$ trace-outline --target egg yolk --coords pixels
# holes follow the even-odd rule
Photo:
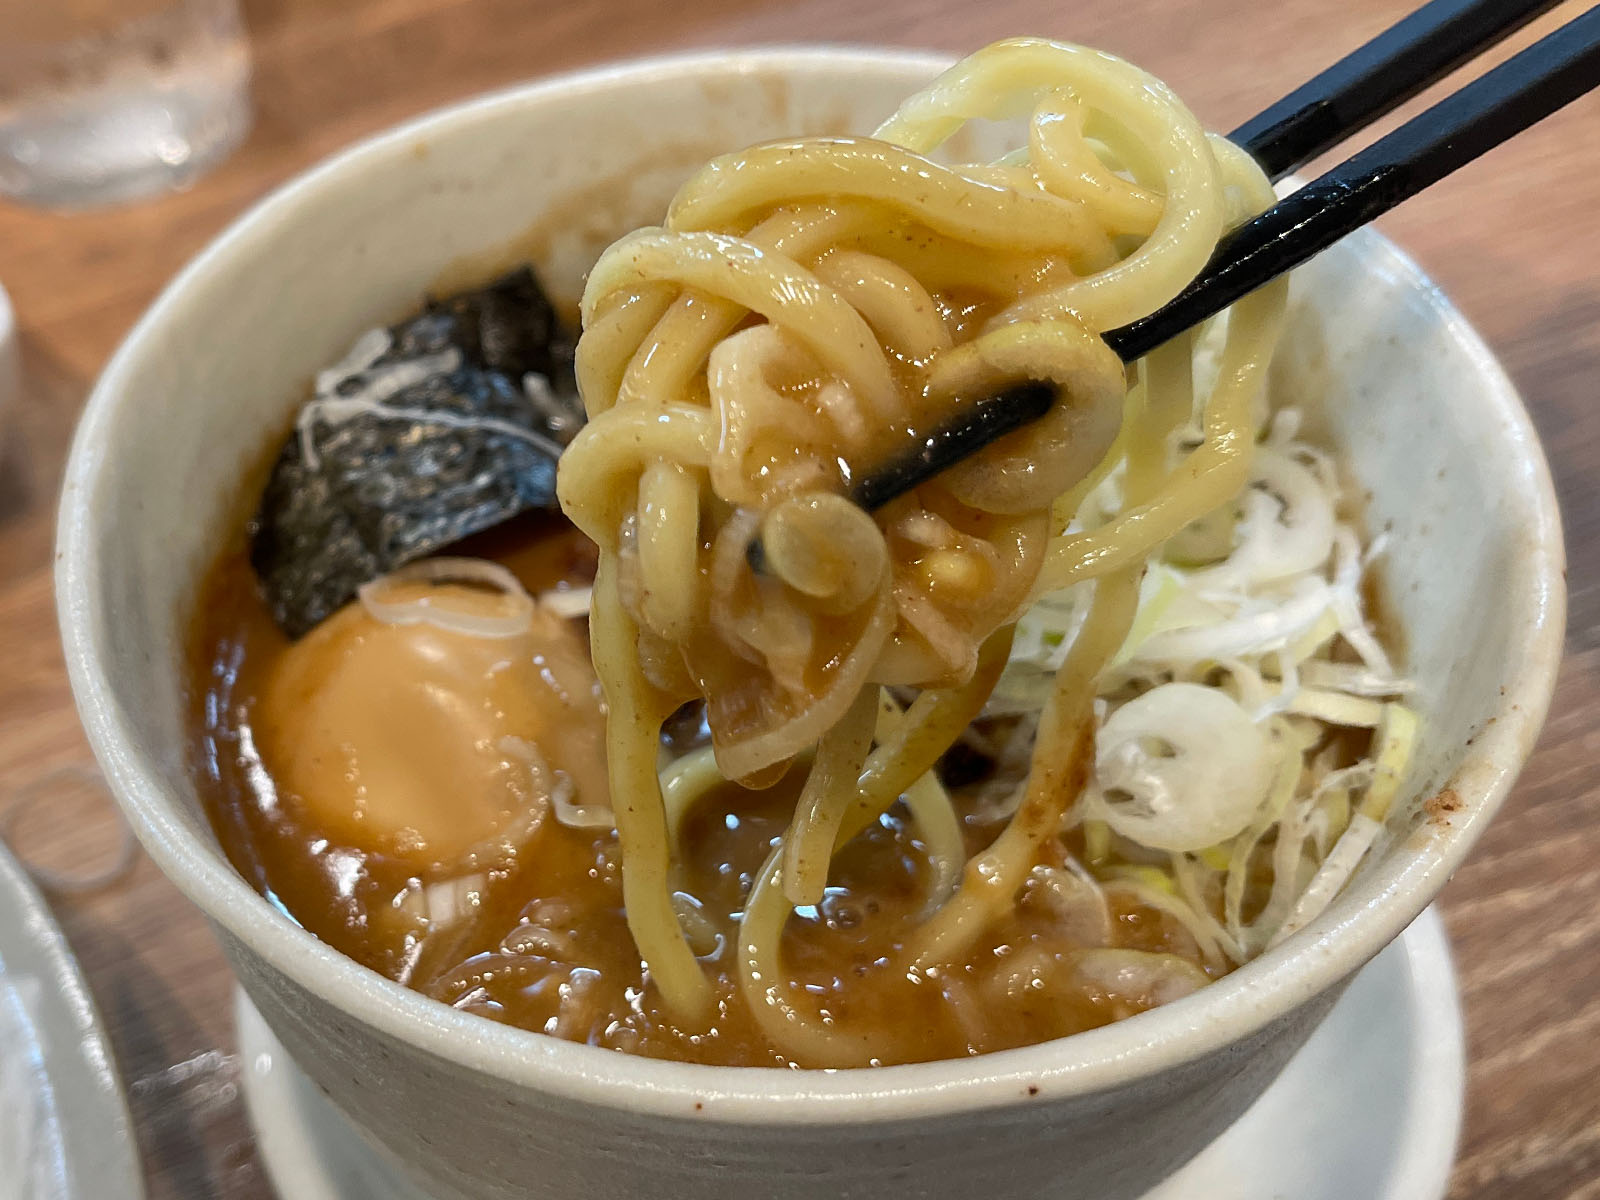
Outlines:
[[[520,824],[546,801],[539,779],[569,780],[574,804],[605,805],[604,707],[584,640],[571,624],[535,608],[509,637],[462,631],[467,622],[504,620],[518,598],[463,584],[396,583],[385,589],[384,605],[407,612],[407,623],[376,619],[359,601],[348,605],[290,648],[271,672],[260,698],[256,726],[259,751],[291,813],[338,843],[428,866],[449,862]],[[530,745],[549,769],[537,772],[527,759]]]

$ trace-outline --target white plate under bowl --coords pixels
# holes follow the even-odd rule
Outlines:
[[[136,1200],[145,1194],[129,1116],[108,1040],[79,967],[46,902],[11,855],[0,845],[0,1196],[22,1200]]]
[[[1464,1057],[1461,1016],[1448,943],[1442,923],[1431,907],[1357,976],[1325,1021],[1256,1104],[1207,1149],[1143,1200],[1440,1200],[1445,1194],[1463,1113]],[[359,1135],[287,1055],[241,989],[236,994],[236,1019],[247,1107],[267,1170],[280,1196],[294,1200],[428,1200]],[[532,1192],[529,1200],[567,1200]]]

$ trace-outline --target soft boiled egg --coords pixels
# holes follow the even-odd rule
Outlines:
[[[264,685],[255,725],[262,758],[279,783],[279,794],[307,823],[347,846],[405,859],[420,868],[450,862],[517,829],[526,830],[546,803],[588,814],[608,812],[604,751],[604,705],[583,638],[572,624],[542,610],[501,567],[472,560],[431,560],[363,587],[361,595],[286,651]]]

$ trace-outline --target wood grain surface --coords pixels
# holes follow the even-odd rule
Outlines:
[[[1209,125],[1226,130],[1401,15],[1408,0],[1076,0],[871,0],[244,0],[256,56],[256,128],[241,152],[190,191],[135,207],[68,216],[0,206],[0,279],[12,295],[22,332],[26,385],[0,459],[0,809],[63,766],[90,760],[71,702],[56,633],[50,574],[53,510],[68,437],[88,387],[122,335],[173,272],[251,201],[345,143],[420,111],[489,88],[600,60],[689,47],[758,42],[843,41],[966,50],[1003,35],[1039,32],[1123,53],[1171,82]],[[1590,96],[1391,215],[1382,225],[1421,261],[1495,347],[1523,392],[1546,443],[1563,501],[1571,565],[1567,657],[1545,735],[1505,810],[1441,899],[1458,957],[1470,1053],[1468,1112],[1451,1194],[1454,1200],[1600,1200],[1600,859],[1594,852],[1600,797],[1600,429],[1600,96]],[[107,1020],[130,1094],[153,1199],[270,1196],[238,1100],[228,972],[205,922],[143,857],[116,887],[54,902]],[[104,850],[115,826],[107,812],[86,806],[74,821],[17,830],[39,858],[69,854],[86,839]],[[1514,45],[1589,5],[1566,3]]]

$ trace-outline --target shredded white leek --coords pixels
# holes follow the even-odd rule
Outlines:
[[[579,829],[614,829],[615,820],[612,808],[605,804],[580,804],[574,802],[575,787],[571,778],[566,772],[551,768],[537,745],[525,739],[509,735],[500,739],[497,748],[503,754],[527,764],[535,795],[547,797],[556,820],[567,827]]]
[[[1366,544],[1347,518],[1339,475],[1329,454],[1298,439],[1300,416],[1292,409],[1275,413],[1257,450],[1250,484],[1233,503],[1177,536],[1145,575],[1129,636],[1101,681],[1095,775],[1067,822],[1082,825],[1087,865],[1103,883],[1169,915],[1193,937],[1208,967],[1243,961],[1313,921],[1357,870],[1383,834],[1416,742],[1416,716],[1398,701],[1411,687],[1396,671],[1363,610],[1362,576],[1382,542]],[[1010,660],[985,714],[999,719],[1039,707],[1088,610],[1082,587],[1043,596],[1020,618]],[[1120,465],[1101,478],[1077,509],[1076,525],[1089,529],[1122,506]],[[1120,846],[1164,852],[1168,866],[1113,864]],[[1176,449],[1192,448],[1195,430],[1175,435]],[[1369,738],[1369,753],[1350,752]]]
[[[1378,749],[1374,761],[1372,778],[1353,817],[1269,943],[1274,944],[1295,932],[1319,915],[1350,877],[1381,834],[1397,793],[1417,737],[1417,720],[1414,712],[1397,703],[1386,704],[1378,731]]]
[[[1183,682],[1164,683],[1115,709],[1097,737],[1096,780],[1088,810],[1121,835],[1155,850],[1196,851],[1231,838],[1248,825],[1264,801],[1272,777],[1270,744],[1251,717],[1221,689]]]
[[[381,365],[377,362],[392,346],[391,334],[382,328],[370,330],[358,337],[342,360],[316,374],[313,398],[301,409],[296,425],[302,459],[313,471],[321,464],[314,437],[317,425],[335,425],[358,416],[495,432],[525,441],[555,459],[563,447],[545,434],[506,420],[445,409],[390,405],[389,400],[429,379],[456,370],[463,362],[460,350],[453,347],[431,354]],[[525,395],[559,434],[575,420],[556,400],[545,377],[530,374],[522,380]]]
[[[537,598],[541,608],[555,616],[564,619],[571,619],[588,616],[592,600],[592,587],[585,587],[551,589],[541,592]]]
[[[502,565],[488,560],[462,557],[439,557],[418,560],[361,585],[357,592],[359,602],[374,620],[391,625],[429,624],[449,632],[480,638],[509,638],[524,635],[531,629],[535,603],[514,575]],[[476,585],[497,590],[506,598],[506,611],[502,616],[467,612],[451,606],[443,595],[427,594],[397,601],[386,598],[396,587],[416,583],[432,585],[455,583]]]

